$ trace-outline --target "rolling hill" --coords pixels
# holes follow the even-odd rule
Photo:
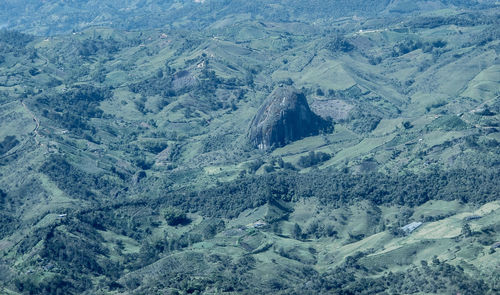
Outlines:
[[[2,294],[311,294],[495,294],[499,289],[499,165],[500,117],[499,10],[496,1],[164,1],[25,1],[5,1],[0,4],[0,16],[5,20],[0,35],[0,288]],[[261,114],[271,114],[287,138],[278,144],[261,150],[250,140]],[[332,128],[307,128],[306,120],[328,124]],[[287,95],[296,105],[287,109]]]

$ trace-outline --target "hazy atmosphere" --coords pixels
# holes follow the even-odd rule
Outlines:
[[[182,0],[4,0],[0,2],[0,295],[95,294],[151,295],[162,294],[306,294],[500,294],[500,3],[495,0]]]

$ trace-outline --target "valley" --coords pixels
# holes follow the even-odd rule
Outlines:
[[[499,9],[495,1],[312,1],[306,4],[296,1],[132,1],[126,4],[110,1],[28,1],[21,11],[14,0],[0,4],[0,14],[7,24],[0,31],[0,294],[495,294],[499,291],[500,119]]]

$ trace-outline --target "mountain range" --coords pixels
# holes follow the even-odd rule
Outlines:
[[[500,125],[499,7],[497,1],[297,1],[293,0],[117,1],[3,1],[0,5],[0,165],[0,294],[309,294],[495,294],[499,291]]]

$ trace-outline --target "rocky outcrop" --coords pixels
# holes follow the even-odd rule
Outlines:
[[[319,132],[332,126],[329,122],[321,118],[311,111],[303,93],[290,86],[279,87],[272,92],[266,101],[260,108],[251,123],[248,136],[251,144],[260,149],[269,149],[282,146],[305,137],[319,134]]]

